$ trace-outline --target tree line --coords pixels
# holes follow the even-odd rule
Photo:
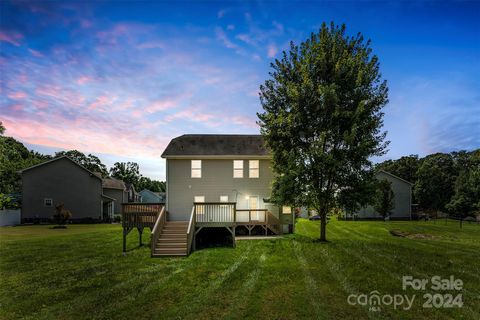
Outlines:
[[[443,212],[460,217],[473,216],[480,211],[480,149],[472,151],[462,151],[447,153],[435,153],[421,158],[417,155],[411,155],[402,157],[396,160],[387,160],[376,165],[376,169],[382,169],[391,173],[414,184],[413,191],[413,203],[418,205],[419,209],[437,216],[439,212]]]
[[[148,189],[154,192],[165,192],[166,182],[154,180],[144,176],[140,172],[140,168],[138,164],[134,162],[117,162],[108,170],[107,168],[97,156],[90,154],[87,155],[77,150],[64,151],[56,152],[54,156],[42,154],[26,148],[23,144],[12,137],[4,136],[5,128],[0,121],[0,194],[13,194],[21,192],[21,175],[19,171],[32,166],[57,157],[63,156],[67,156],[87,169],[95,173],[99,173],[104,178],[109,176],[118,179],[122,180],[126,183],[133,184],[136,190]]]

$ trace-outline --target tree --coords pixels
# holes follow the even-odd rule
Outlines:
[[[419,203],[420,207],[423,209],[435,211],[437,216],[439,211],[445,210],[445,206],[450,200],[454,192],[454,187],[457,173],[452,156],[449,154],[438,153],[425,157],[417,172],[417,180],[414,187],[414,194]]]
[[[369,41],[365,41],[360,33],[353,37],[347,36],[345,25],[335,26],[332,22],[329,28],[324,22],[318,34],[313,33],[309,39],[297,46],[291,42],[289,53],[283,52],[283,57],[271,64],[270,78],[260,88],[260,99],[264,112],[258,114],[261,132],[273,155],[272,166],[275,173],[272,189],[272,201],[280,205],[303,206],[315,208],[320,216],[320,241],[326,241],[326,214],[337,205],[342,207],[347,198],[351,206],[351,197],[343,197],[339,195],[348,193],[362,195],[356,198],[366,200],[361,186],[365,184],[371,179],[373,166],[369,157],[383,155],[388,144],[385,140],[386,133],[381,131],[383,114],[381,110],[388,101],[388,91],[386,82],[381,79],[378,58],[372,54]]]
[[[475,216],[480,210],[480,151],[477,155],[473,154],[471,156],[468,160],[464,162],[464,166],[457,178],[455,184],[454,194],[450,201],[446,206],[448,212],[458,217],[462,220],[469,216]]]
[[[55,214],[53,215],[53,219],[57,224],[57,225],[65,227],[65,225],[72,216],[71,212],[65,208],[64,204],[63,203],[55,206]]]
[[[416,174],[421,162],[419,159],[418,155],[410,155],[408,156],[403,156],[396,160],[387,160],[383,162],[376,165],[376,168],[384,170],[412,183],[416,181],[417,177]]]
[[[154,192],[165,192],[166,188],[166,184],[165,181],[161,181],[153,180],[147,177],[141,176],[139,180],[138,184],[136,187],[137,190],[140,190],[147,189]]]
[[[1,137],[4,133],[6,129],[5,128],[3,125],[3,124],[0,120],[0,135]]]
[[[395,206],[394,199],[394,193],[391,186],[391,182],[384,179],[377,181],[377,189],[375,194],[374,207],[375,211],[381,215],[385,219],[390,215]]]
[[[11,137],[3,136],[0,135],[0,193],[9,194],[21,192],[21,186],[20,171],[24,169],[52,158],[29,150],[20,142]]]
[[[126,162],[128,163],[120,162],[116,162],[110,170],[110,175],[115,178],[122,180],[126,183],[133,184],[137,188],[139,182],[141,177],[139,170],[139,165],[134,162]]]
[[[97,156],[90,154],[86,155],[78,150],[70,150],[68,151],[64,151],[56,152],[54,157],[66,156],[73,160],[85,168],[93,172],[98,172],[104,177],[108,175],[107,167],[105,166]]]

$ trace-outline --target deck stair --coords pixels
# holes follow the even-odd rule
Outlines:
[[[157,240],[152,253],[152,257],[177,256],[185,256],[188,254],[187,249],[187,237],[188,221],[167,221],[163,227]]]

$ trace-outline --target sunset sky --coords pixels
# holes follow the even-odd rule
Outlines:
[[[391,141],[387,158],[480,147],[480,2],[388,2],[383,3],[353,2],[289,2],[285,1],[231,2],[108,2],[6,2],[0,1],[0,119],[6,127],[6,135],[14,137],[33,149],[45,153],[71,149],[96,154],[109,166],[116,161],[137,161],[143,174],[152,178],[165,179],[165,165],[159,156],[171,138],[186,133],[259,133],[255,113],[259,111],[258,87],[268,76],[269,64],[286,49],[290,40],[297,43],[319,28],[323,20],[346,24],[349,35],[361,32],[372,41],[373,49],[380,59],[382,73],[390,87],[390,102],[385,109],[385,128]]]

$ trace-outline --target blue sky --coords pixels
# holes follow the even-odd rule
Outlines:
[[[164,162],[159,156],[171,138],[186,133],[259,133],[255,114],[260,110],[258,87],[268,76],[269,64],[287,48],[289,41],[300,42],[318,29],[322,22],[346,23],[349,35],[359,32],[372,40],[372,48],[380,59],[382,73],[390,87],[390,102],[385,109],[385,129],[391,142],[386,158],[397,158],[403,155],[480,148],[480,2],[426,2],[297,2],[277,1],[229,2],[124,2],[1,2],[0,16],[0,119],[6,126],[7,132],[31,148],[46,153],[73,148],[98,155],[108,166],[117,161],[135,161],[140,164],[142,173],[153,178],[165,178]]]

